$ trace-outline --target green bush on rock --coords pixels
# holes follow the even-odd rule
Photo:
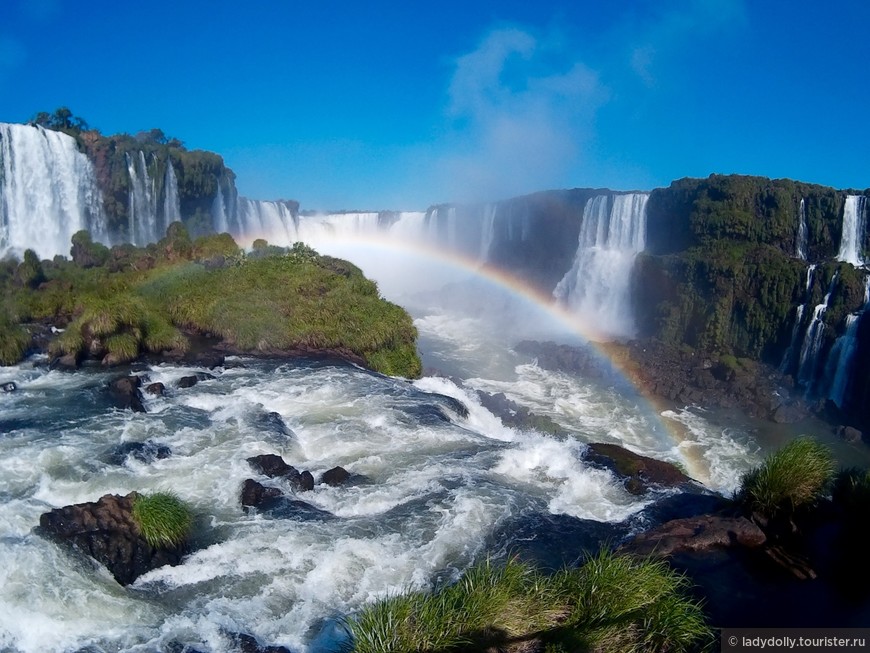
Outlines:
[[[457,582],[432,593],[417,591],[387,598],[369,606],[347,621],[354,653],[409,653],[421,651],[479,651],[512,643],[538,641],[550,652],[595,650],[600,652],[659,651],[692,651],[710,641],[711,634],[699,605],[685,596],[689,581],[662,562],[617,555],[604,551],[580,567],[548,576],[514,559],[498,567],[488,561],[470,568]]]
[[[133,504],[133,518],[139,528],[142,535],[152,547],[172,547],[180,545],[187,539],[192,523],[192,514],[190,508],[174,494],[170,492],[156,492],[158,493],[137,496]]]
[[[18,363],[23,357],[31,342],[31,338],[28,332],[17,324],[4,312],[0,311],[0,365],[12,365]]]
[[[824,446],[809,438],[798,438],[767,458],[761,465],[744,474],[736,498],[750,511],[769,519],[789,515],[797,508],[811,504],[823,495],[832,479],[834,466],[830,451]]]

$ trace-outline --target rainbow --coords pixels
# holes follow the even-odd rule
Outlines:
[[[616,349],[606,340],[605,336],[586,320],[557,303],[554,297],[508,271],[462,254],[411,240],[395,238],[385,232],[380,236],[362,233],[351,236],[334,236],[307,243],[319,251],[353,260],[354,256],[369,252],[380,255],[411,257],[415,260],[440,265],[483,281],[502,291],[552,320],[554,324],[580,337],[598,359],[606,364],[636,392],[641,404],[637,410],[651,419],[654,432],[661,432],[681,455],[691,476],[702,480],[709,478],[708,463],[698,456],[695,447],[681,448],[680,443],[690,444],[692,438],[683,425],[662,415],[663,411],[674,408],[659,397],[653,395],[633,379],[634,375],[626,364],[625,357],[616,355]],[[286,233],[274,234],[276,242],[286,238]],[[266,233],[255,236],[268,240],[271,235]]]

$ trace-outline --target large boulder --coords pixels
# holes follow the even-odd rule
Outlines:
[[[120,584],[127,585],[146,572],[165,565],[178,565],[189,548],[185,545],[153,547],[145,540],[132,516],[133,504],[137,496],[135,492],[125,496],[105,495],[96,502],[77,504],[52,510],[40,516],[39,532],[52,539],[70,546],[92,557],[105,566]]]
[[[256,471],[271,478],[283,478],[288,480],[294,488],[300,491],[309,491],[314,489],[314,479],[312,474],[307,470],[300,473],[296,468],[286,463],[281,456],[274,454],[262,454],[260,455],[247,458],[247,460]]]
[[[142,384],[142,379],[138,376],[134,375],[130,375],[116,378],[109,383],[109,392],[116,406],[120,408],[133,410],[135,412],[146,412],[140,388]]]
[[[744,517],[729,517],[717,515],[700,515],[700,516],[670,521],[651,531],[641,533],[623,547],[624,551],[639,555],[669,556],[675,553],[707,551],[716,548],[739,546],[749,548],[755,548],[764,544],[767,538],[764,533],[755,523]]]
[[[323,473],[320,479],[320,483],[332,486],[339,486],[345,483],[350,477],[350,473],[342,467],[337,466]]]
[[[645,493],[652,484],[665,487],[677,487],[692,480],[673,464],[637,454],[615,444],[594,443],[589,445],[584,459],[592,463],[609,469],[625,480],[625,486],[628,492],[637,495]]]

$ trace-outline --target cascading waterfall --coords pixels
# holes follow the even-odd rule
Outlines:
[[[88,230],[94,240],[108,242],[102,195],[97,184],[94,168],[88,158],[76,148],[76,140],[65,134],[36,126],[0,123],[0,257],[12,254],[19,256],[29,247],[42,258],[69,254],[72,235],[82,229]]]
[[[170,159],[167,164],[164,182],[164,192],[163,215],[164,228],[174,222],[181,220],[180,204],[178,192],[178,184],[176,174]]]
[[[805,201],[802,197],[800,201],[799,210],[799,226],[796,241],[796,257],[802,260],[807,260],[807,244],[808,232],[806,210]]]
[[[828,307],[830,298],[836,286],[839,276],[839,271],[835,271],[822,303],[815,307],[812,319],[808,327],[803,341],[798,368],[798,381],[805,389],[807,395],[811,395],[818,380],[816,372],[818,366],[820,349],[826,327],[823,320]]]
[[[137,155],[126,154],[130,185],[128,204],[128,234],[130,242],[139,247],[158,240],[162,234],[159,230],[157,216],[157,195],[154,181],[149,174],[144,153],[140,150]]]
[[[816,264],[808,266],[805,289],[805,298],[803,303],[797,307],[794,325],[792,331],[790,343],[784,355],[779,370],[785,374],[789,369],[792,361],[793,352],[797,343],[803,316],[810,298]]]
[[[556,298],[576,313],[593,319],[596,329],[609,336],[630,337],[634,332],[634,324],[629,301],[629,279],[635,256],[645,248],[647,193],[631,193],[611,196],[599,195],[589,200],[584,209],[578,247],[572,267],[558,284],[553,292]]]
[[[481,264],[488,262],[491,248],[494,240],[494,228],[497,211],[497,204],[487,204],[484,210],[481,233],[481,242],[478,260]]]
[[[837,260],[850,263],[856,267],[864,265],[862,254],[862,242],[865,230],[866,218],[866,196],[850,195],[845,199],[842,227],[842,235]]]
[[[238,220],[241,227],[241,239],[246,242],[259,238],[268,237],[275,244],[287,246],[300,239],[298,235],[297,219],[292,209],[285,202],[271,201],[258,201],[240,197],[238,201]]]
[[[864,281],[864,303],[861,310],[847,316],[845,333],[835,343],[828,360],[826,377],[829,381],[829,388],[828,396],[838,407],[842,408],[847,394],[848,385],[854,366],[854,357],[858,344],[858,328],[860,321],[870,305],[870,276],[865,276]]]

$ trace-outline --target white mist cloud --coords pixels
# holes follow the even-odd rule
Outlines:
[[[581,156],[583,143],[591,136],[595,113],[608,97],[608,91],[602,84],[597,73],[577,58],[562,39],[542,38],[517,28],[492,30],[473,51],[457,58],[449,89],[448,116],[452,121],[451,152],[439,161],[439,170],[447,196],[456,200],[490,199],[550,187]]]

